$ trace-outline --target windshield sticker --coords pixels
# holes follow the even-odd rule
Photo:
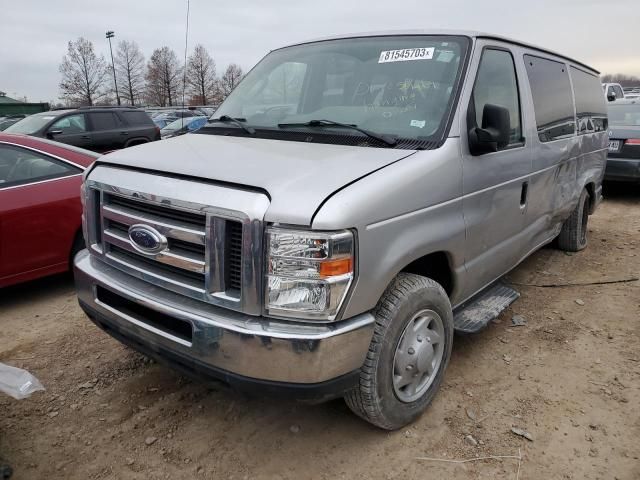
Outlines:
[[[424,128],[426,124],[426,121],[424,120],[411,120],[410,125],[411,127]]]
[[[395,50],[381,51],[378,63],[400,62],[404,61],[427,60],[432,59],[436,48],[433,47],[429,48],[414,48]]]

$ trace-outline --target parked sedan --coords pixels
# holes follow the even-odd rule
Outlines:
[[[152,118],[152,120],[157,127],[161,129],[163,128],[170,123],[171,123],[179,118],[177,117],[171,116],[167,114],[162,114],[156,116]]]
[[[609,151],[604,180],[632,182],[640,182],[640,100],[621,100],[608,104],[609,128]]]
[[[206,116],[200,116],[196,117],[193,117],[178,119],[161,129],[161,138],[165,139],[185,134],[191,132],[196,131],[204,126],[208,120]]]
[[[13,114],[15,115],[11,115],[0,117],[0,131],[3,131],[12,125],[16,123],[26,117],[26,115],[22,114]]]
[[[16,123],[22,119],[20,118],[9,118],[1,120],[0,121],[0,131],[3,131],[12,125]]]
[[[84,247],[81,225],[81,211],[80,190],[83,172],[99,155],[92,152],[71,146],[33,137],[0,133],[0,288],[13,284],[68,270],[74,254]]]

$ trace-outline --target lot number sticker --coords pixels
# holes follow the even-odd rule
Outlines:
[[[419,60],[428,60],[433,58],[435,47],[428,48],[413,48],[397,50],[381,51],[378,63],[384,63]]]

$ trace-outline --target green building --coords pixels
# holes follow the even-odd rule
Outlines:
[[[8,97],[5,92],[0,91],[0,116],[12,114],[32,114],[50,110],[50,106],[49,103],[27,103]]]

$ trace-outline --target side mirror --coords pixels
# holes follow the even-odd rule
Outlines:
[[[46,133],[46,137],[49,139],[54,139],[54,136],[57,135],[61,134],[64,132],[61,130],[51,130]]]
[[[507,108],[491,104],[486,104],[483,109],[482,124],[482,128],[476,127],[469,130],[469,146],[471,154],[475,156],[487,153],[495,152],[509,144],[511,129],[510,118],[510,114]]]
[[[607,94],[607,100],[610,102],[612,102],[616,100],[617,98],[616,94],[613,91]]]

